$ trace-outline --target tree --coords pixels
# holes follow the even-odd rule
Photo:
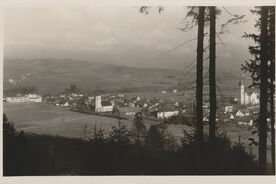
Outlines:
[[[216,39],[217,35],[224,34],[227,30],[228,25],[233,24],[237,24],[241,22],[245,15],[237,15],[231,14],[228,10],[223,7],[227,13],[233,17],[225,22],[227,23],[222,24],[220,32],[216,33],[216,16],[221,14],[221,10],[213,6],[208,8],[204,14],[204,20],[202,24],[205,26],[209,26],[209,63],[209,86],[210,94],[209,92],[210,98],[210,110],[209,133],[209,140],[211,147],[215,148],[216,125],[216,105],[217,107],[216,98],[216,43]],[[190,23],[188,22],[182,30],[187,31],[191,29],[195,26],[196,21],[200,26],[199,17],[199,9],[196,7],[190,7],[186,17],[191,16],[193,21]],[[202,116],[198,116],[199,113],[197,109],[197,117],[197,118],[201,120]],[[201,100],[196,96],[197,102]],[[198,49],[196,54],[201,54]],[[201,72],[197,70],[197,74]],[[197,75],[197,79],[201,78]],[[203,51],[208,48],[207,46]],[[200,39],[199,35],[197,39]],[[198,79],[197,81],[197,85],[198,87]],[[196,105],[199,106],[199,104]],[[205,76],[203,79],[204,80]]]
[[[80,92],[80,89],[76,86],[78,85],[72,84],[71,84],[69,89],[66,89],[66,92],[69,93],[76,93]]]
[[[121,119],[120,119],[118,123],[118,127],[113,126],[112,129],[112,131],[109,136],[109,140],[112,142],[116,143],[120,145],[126,145],[130,143],[130,139],[129,138],[130,134],[128,129],[127,129],[126,125],[122,124]]]
[[[93,136],[92,134],[92,140],[97,143],[101,143],[104,142],[104,128],[103,130],[102,125],[101,123],[101,127],[98,127],[96,123],[93,129],[92,127]]]
[[[255,45],[249,46],[249,50],[250,54],[254,56],[254,59],[250,59],[243,64],[241,69],[251,74],[252,83],[249,87],[261,87],[261,80],[267,79],[266,85],[269,90],[266,90],[268,94],[266,97],[270,101],[271,133],[271,147],[272,169],[272,173],[275,173],[275,132],[274,125],[275,127],[274,108],[275,81],[275,7],[267,7],[266,24],[266,30],[264,27],[262,30],[261,26],[264,26],[264,18],[257,19],[255,26],[260,32],[260,34],[251,34],[245,33],[244,37],[247,38],[254,39]],[[265,59],[267,67],[266,73],[261,72],[261,68],[262,63],[261,59]],[[261,7],[257,7],[251,12],[261,16]],[[266,43],[261,44],[261,40],[262,35],[266,37]],[[264,92],[265,88],[260,90]],[[261,32],[265,29],[265,33]],[[263,45],[266,47],[264,51]],[[261,144],[263,145],[264,139]],[[265,56],[266,58],[262,57]]]
[[[198,27],[197,48],[197,59],[196,72],[197,76],[196,81],[196,135],[197,149],[196,151],[197,161],[196,161],[198,172],[201,167],[203,155],[203,107],[202,109],[203,101],[203,56],[204,48],[203,50],[204,34],[204,17],[205,7],[199,7],[198,22]]]
[[[275,85],[275,6],[273,6],[269,8],[270,12],[269,17],[269,43],[268,41],[269,45],[270,54],[269,52],[270,61],[269,70],[270,70],[269,74],[270,86],[269,85],[270,93],[270,104],[271,124],[271,151],[272,169],[272,173],[275,173],[275,120],[274,113],[275,113],[274,109],[275,105],[274,103]]]
[[[216,7],[212,6],[213,7],[209,7],[210,17],[210,33],[209,31],[210,36],[209,59],[209,86],[210,104],[210,109],[209,128],[209,140],[211,147],[211,148],[215,148],[216,124]]]
[[[164,148],[165,140],[164,132],[163,132],[161,127],[157,125],[151,125],[146,135],[145,144],[148,149],[156,155]]]
[[[18,133],[16,129],[13,124],[13,123],[10,122],[7,117],[6,114],[3,114],[3,137],[4,141],[9,141],[8,139],[11,137],[13,137],[17,135]]]
[[[260,62],[261,60],[260,67],[260,74],[261,72],[260,79],[260,107],[259,128],[259,166],[260,172],[264,174],[266,173],[267,161],[266,155],[267,143],[267,111],[268,89],[268,83],[267,85],[268,76],[267,71],[268,73],[268,61],[267,52],[268,48],[267,43],[268,39],[267,35],[268,15],[268,8],[266,7],[261,7],[261,31],[260,44],[261,42],[260,49]]]
[[[135,131],[136,141],[138,142],[142,141],[140,139],[142,135],[144,135],[146,131],[146,128],[143,122],[142,112],[141,114],[141,112],[137,112],[139,113],[136,113],[133,121],[134,131]]]

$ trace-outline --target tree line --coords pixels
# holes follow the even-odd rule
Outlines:
[[[212,163],[209,158],[212,153],[208,146],[208,142],[204,141],[203,146],[205,150],[205,154],[202,159],[203,163],[200,173],[198,172],[195,164],[196,142],[194,133],[185,132],[183,137],[178,144],[175,138],[168,130],[166,124],[156,124],[146,128],[141,117],[138,114],[133,122],[133,126],[129,130],[120,120],[117,125],[112,127],[112,131],[106,136],[101,126],[97,125],[91,128],[85,126],[81,132],[79,138],[69,138],[57,136],[32,134],[17,130],[4,114],[3,125],[3,172],[4,176],[62,175],[164,175],[181,175],[212,174],[217,175],[234,174],[241,175],[258,174],[257,165],[253,155],[251,155],[244,150],[244,145],[238,143],[232,144],[226,136],[221,134],[217,138],[217,151],[216,156],[217,162]]]

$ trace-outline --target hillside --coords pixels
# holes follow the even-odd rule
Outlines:
[[[192,80],[190,76],[194,76],[192,71],[191,75],[186,75],[188,71],[176,70],[171,69],[143,68],[132,67],[101,63],[90,61],[86,61],[66,59],[38,59],[34,60],[14,59],[4,59],[4,91],[13,88],[25,86],[35,86],[40,93],[58,93],[64,91],[64,89],[69,87],[71,84],[75,84],[85,91],[94,91],[97,89],[111,89],[134,88],[147,88],[176,86],[180,82],[188,82]],[[226,82],[238,78],[237,74],[227,71],[220,70],[217,72],[219,80]]]

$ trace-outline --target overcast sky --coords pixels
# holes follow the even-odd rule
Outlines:
[[[196,37],[197,31],[196,29],[190,32],[184,32],[179,30],[183,25],[182,21],[185,16],[187,11],[187,7],[179,7],[167,6],[163,12],[159,14],[157,10],[153,8],[148,15],[138,13],[138,8],[127,6],[112,6],[108,7],[96,6],[91,7],[71,7],[19,8],[9,8],[5,10],[4,25],[4,58],[68,58],[93,61],[98,62],[104,62],[144,67],[163,67],[176,68],[183,67],[194,59],[196,55],[196,41],[191,42],[163,56],[163,54],[185,41]],[[241,24],[229,26],[229,32],[222,36],[225,45],[219,44],[217,52],[218,63],[226,63],[230,66],[238,66],[242,63],[249,57],[248,50],[248,45],[253,42],[241,38],[244,32],[251,32],[255,31],[254,24],[257,17],[248,11],[253,7],[226,7],[229,12],[233,14],[245,14],[247,22]],[[224,11],[222,15],[218,18],[218,29],[220,24],[232,17]],[[217,42],[221,42],[218,38]],[[206,45],[208,41],[206,38]]]

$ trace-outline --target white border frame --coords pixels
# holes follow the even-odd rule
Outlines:
[[[0,183],[7,184],[11,183],[26,184],[30,184],[34,183],[45,184],[52,183],[56,184],[71,183],[101,183],[124,184],[134,183],[137,184],[147,184],[156,183],[160,184],[175,183],[181,183],[185,182],[190,183],[217,183],[227,184],[232,183],[253,184],[276,183],[276,176],[32,176],[24,177],[20,176],[12,177],[3,177],[2,164],[3,159],[2,148],[3,148],[2,141],[2,124],[0,128]],[[191,0],[118,0],[0,0],[0,68],[1,66],[0,75],[1,82],[0,87],[0,113],[3,114],[3,108],[2,104],[3,94],[3,49],[4,33],[3,28],[4,24],[3,21],[4,11],[6,7],[27,7],[68,6],[92,6],[96,5],[105,6],[116,6],[120,5],[127,6],[197,6],[201,5],[208,6],[206,5],[227,6],[250,6],[273,5],[275,6],[276,2],[275,0]]]

